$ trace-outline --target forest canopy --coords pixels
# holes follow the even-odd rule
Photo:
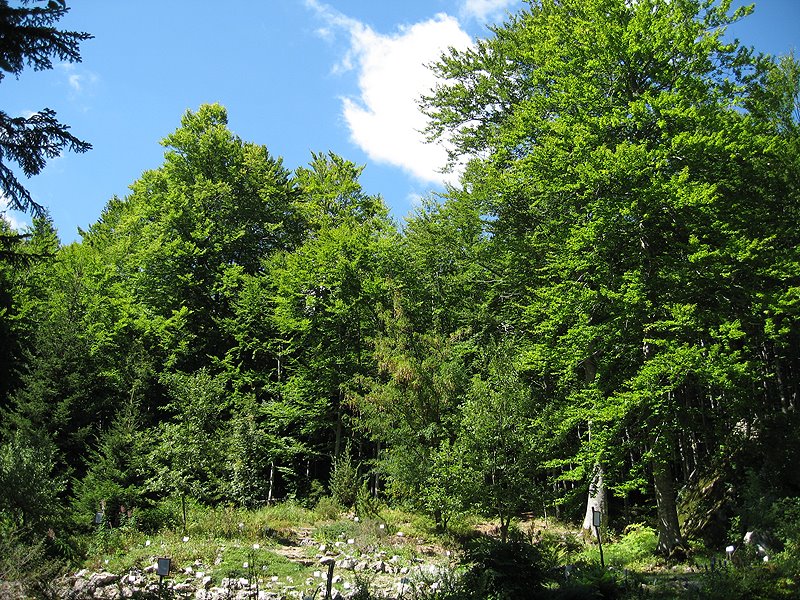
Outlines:
[[[101,506],[150,514],[165,497],[254,508],[285,497],[312,503],[328,492],[347,505],[363,495],[414,506],[443,529],[465,510],[497,517],[503,540],[519,513],[553,513],[576,524],[599,509],[613,528],[645,520],[658,531],[658,550],[668,557],[684,554],[693,539],[717,546],[754,528],[782,531],[782,508],[800,503],[798,418],[800,307],[800,68],[793,57],[768,57],[725,37],[725,29],[751,10],[698,0],[536,0],[467,50],[452,50],[433,66],[440,83],[422,103],[432,139],[450,139],[452,161],[467,165],[458,185],[426,201],[399,227],[380,197],[365,193],[358,179],[365,168],[333,153],[313,153],[307,166],[291,171],[267,147],[241,139],[229,130],[226,108],[212,103],[187,112],[163,141],[164,163],[135,180],[125,198],[113,198],[78,242],[62,246],[48,217],[37,218],[27,238],[14,241],[14,253],[54,257],[15,264],[0,261],[0,409],[4,412],[0,458],[0,532],[24,529],[32,538],[71,539]],[[348,490],[343,464],[354,469]]]

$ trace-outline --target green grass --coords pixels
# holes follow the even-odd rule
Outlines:
[[[653,566],[657,561],[655,554],[657,543],[657,533],[651,527],[637,524],[628,527],[622,537],[615,541],[602,543],[605,565],[632,570],[647,569]],[[576,557],[576,561],[582,561],[592,564],[600,564],[600,550],[596,543],[587,547]]]
[[[98,529],[84,539],[90,554],[84,565],[93,570],[107,570],[117,573],[152,565],[158,557],[171,557],[174,580],[191,577],[183,571],[188,567],[210,576],[216,586],[226,577],[250,579],[254,569],[264,590],[272,586],[272,578],[308,592],[325,581],[312,573],[325,570],[315,561],[321,544],[326,544],[330,550],[355,556],[385,552],[386,561],[396,554],[404,565],[414,565],[418,559],[441,566],[454,565],[459,556],[462,542],[475,536],[478,523],[483,531],[492,530],[491,523],[472,517],[460,519],[447,534],[438,533],[431,519],[403,509],[383,507],[376,516],[357,518],[340,510],[334,503],[322,501],[312,510],[292,502],[250,511],[228,506],[209,508],[194,504],[187,506],[187,532],[184,536],[182,518],[175,520],[175,503],[159,507],[168,518],[156,534],[137,531],[134,522],[118,529]],[[600,569],[598,545],[582,541],[570,527],[551,523],[545,528],[538,523],[530,523],[530,539],[537,544],[548,573],[568,564],[580,564],[571,582],[553,582],[555,596],[585,590],[614,589],[622,598],[635,597],[651,598],[686,597],[687,583],[703,597],[786,599],[798,592],[792,565],[798,562],[785,561],[706,575],[701,556],[675,570],[654,554],[657,538],[654,529],[643,525],[629,526],[623,534],[603,541],[606,570]],[[296,546],[301,533],[315,542],[292,551],[309,566],[276,553],[280,546]],[[337,573],[355,586],[356,573],[343,571]],[[714,589],[724,589],[728,596],[715,595]],[[368,571],[357,576],[376,578]],[[637,582],[647,583],[642,589]]]

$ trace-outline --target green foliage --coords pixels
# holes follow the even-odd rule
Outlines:
[[[623,597],[626,591],[625,586],[626,581],[618,571],[613,571],[594,563],[587,565],[581,565],[571,573],[569,579],[559,589],[557,593],[553,594],[554,598],[561,600],[589,598],[600,598],[604,600],[612,600]]]
[[[63,63],[80,62],[80,43],[92,37],[89,33],[56,29],[56,23],[70,11],[65,2],[49,2],[44,6],[25,6],[30,3],[23,1],[21,6],[14,6],[5,1],[0,8],[0,28],[3,32],[3,47],[0,59],[0,83],[8,72],[18,77],[27,65],[37,70],[52,70],[54,58]],[[37,174],[45,167],[46,160],[60,156],[62,149],[84,152],[91,148],[90,144],[80,140],[68,132],[69,127],[58,122],[52,109],[44,108],[27,117],[11,117],[0,110],[0,127],[4,132],[0,145],[0,192],[8,201],[10,208],[43,216],[44,210],[18,180],[9,163],[16,163],[27,178]]]
[[[682,545],[675,506],[674,458],[683,447],[684,478],[707,457],[727,455],[728,436],[738,423],[753,423],[762,410],[790,412],[784,384],[797,334],[795,303],[783,291],[797,283],[797,232],[773,215],[797,213],[797,187],[798,161],[796,127],[784,125],[797,88],[791,64],[781,67],[722,37],[726,27],[747,15],[751,8],[731,9],[731,2],[584,0],[535,1],[469,50],[448,52],[434,68],[443,82],[425,102],[432,136],[448,134],[454,163],[468,161],[462,185],[488,223],[499,273],[491,294],[521,339],[523,369],[534,379],[541,402],[539,422],[547,437],[541,441],[554,465],[602,463],[615,488],[629,492],[652,480],[658,513],[660,548],[668,553]],[[700,456],[688,459],[686,447],[713,439]],[[756,399],[748,392],[770,379],[776,384]],[[772,311],[784,325],[775,327]]]
[[[627,527],[623,536],[615,541],[605,540],[603,546],[605,563],[618,569],[622,568],[635,569],[652,565],[656,558],[657,540],[657,533],[653,528],[640,524],[634,524]],[[593,545],[590,549],[584,550],[583,555],[585,562],[592,564],[600,564],[599,549]]]
[[[133,526],[132,520],[138,520],[139,511],[150,508],[151,503],[147,495],[147,481],[150,474],[148,459],[151,448],[146,432],[142,431],[140,415],[137,405],[130,403],[123,408],[110,428],[102,434],[97,450],[91,451],[87,457],[86,475],[75,484],[72,520],[84,527],[91,523],[96,512],[103,512],[104,527]]]
[[[512,358],[514,350],[513,344],[507,343],[498,348],[490,350],[485,378],[477,376],[473,379],[471,392],[462,410],[462,420],[458,442],[463,448],[463,460],[468,470],[461,480],[472,482],[472,489],[468,489],[468,499],[476,506],[495,514],[500,520],[501,536],[505,539],[511,518],[530,504],[536,458],[529,416],[534,410],[530,392],[516,371]]]
[[[335,520],[339,515],[342,508],[338,502],[329,496],[321,496],[317,502],[313,510],[318,517],[323,520]]]
[[[354,463],[351,454],[349,443],[342,454],[334,458],[331,471],[330,488],[333,499],[343,507],[349,509],[355,506],[361,485],[362,478],[359,476],[357,467]]]
[[[467,567],[459,582],[459,587],[463,590],[460,598],[467,598],[501,600],[520,600],[539,596],[548,577],[546,573],[541,554],[536,546],[520,535],[513,533],[506,542],[487,537],[480,537],[468,543],[461,562]]]
[[[57,525],[63,518],[59,496],[66,487],[65,477],[55,472],[56,464],[56,449],[48,439],[28,435],[18,431],[7,441],[0,446],[0,528],[9,523],[12,530],[29,531],[35,536],[40,536]]]
[[[54,582],[64,567],[63,563],[52,555],[48,548],[46,538],[32,538],[29,531],[14,529],[8,529],[0,522],[0,596],[11,598],[24,595],[28,597],[45,598],[55,597]]]
[[[361,484],[358,488],[355,500],[354,506],[356,514],[362,517],[377,517],[381,507],[381,503],[370,488],[368,481],[362,480]]]
[[[796,577],[796,573],[782,573],[778,566],[761,563],[743,568],[717,568],[712,572],[705,574],[701,580],[702,598],[710,600],[726,599],[737,600],[775,600],[795,598],[800,590]]]
[[[433,458],[443,444],[455,438],[460,405],[468,385],[465,369],[466,358],[473,346],[459,335],[446,336],[433,333],[417,333],[411,329],[411,322],[406,318],[402,307],[398,306],[392,315],[386,315],[388,331],[386,336],[376,341],[376,354],[383,377],[370,382],[370,391],[358,401],[363,422],[375,438],[387,442],[388,447],[380,457],[379,470],[388,476],[390,492],[400,499],[407,499],[413,502],[424,502],[425,489],[437,476],[433,470]],[[446,467],[444,460],[440,460],[441,466]]]
[[[158,445],[153,448],[151,459],[155,469],[154,477],[150,485],[157,490],[184,496],[189,496],[202,501],[212,501],[222,496],[227,467],[225,447],[227,443],[229,407],[223,377],[214,376],[205,368],[193,374],[173,373],[163,377],[173,401],[166,408],[175,416],[161,425]]]
[[[229,462],[233,465],[229,488],[229,497],[239,505],[251,508],[263,505],[268,499],[270,465],[269,448],[269,441],[263,430],[257,425],[254,415],[246,413],[234,419],[233,433],[230,439],[229,456]]]
[[[425,512],[433,517],[438,528],[442,531],[447,531],[451,522],[465,512],[474,485],[480,482],[476,479],[480,476],[470,469],[466,460],[463,455],[463,448],[444,440],[440,446],[432,451],[430,458],[431,462],[430,471],[426,480],[420,490],[420,500]]]

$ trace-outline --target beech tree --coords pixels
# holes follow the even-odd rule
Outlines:
[[[573,431],[593,429],[578,451],[587,476],[598,463],[621,489],[634,479],[637,487],[652,481],[659,526],[659,549],[669,555],[683,546],[676,510],[676,460],[684,431],[697,427],[691,416],[700,411],[729,426],[754,407],[740,391],[761,378],[741,352],[744,332],[764,330],[753,290],[774,289],[776,274],[765,267],[771,260],[788,267],[781,275],[794,281],[796,234],[774,224],[773,214],[795,214],[797,194],[790,182],[798,164],[776,122],[742,109],[755,89],[763,90],[771,61],[723,38],[726,26],[747,14],[749,7],[730,12],[730,2],[647,0],[537,0],[471,49],[447,53],[434,68],[443,82],[425,102],[432,136],[449,135],[453,162],[469,158],[463,184],[490,218],[494,244],[510,255],[504,284],[520,310],[516,325],[529,337],[528,368],[551,386],[548,411]],[[635,447],[650,474],[627,473],[621,437]],[[786,115],[785,102],[761,102]],[[705,445],[709,457],[717,450]]]

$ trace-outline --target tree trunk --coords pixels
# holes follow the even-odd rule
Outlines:
[[[337,416],[335,432],[334,454],[334,458],[338,459],[341,453],[342,427],[342,413],[343,393],[340,389],[339,396],[339,403],[337,407]]]
[[[595,463],[592,474],[592,478],[590,482],[587,502],[587,506],[582,528],[590,533],[593,531],[593,512],[601,512],[601,522],[605,524],[607,517],[607,491],[604,482],[604,471],[601,463]]]
[[[602,466],[599,462],[595,462],[592,471],[592,476],[589,485],[586,510],[584,520],[582,525],[582,529],[591,533],[593,529],[593,512],[600,512],[601,516],[601,522],[605,523],[608,515],[607,508],[607,492],[604,481],[604,471]],[[591,420],[588,424],[587,438],[591,443]]]
[[[273,497],[274,481],[274,462],[270,462],[270,467],[269,482],[267,503],[269,506],[272,502]]]
[[[677,510],[676,497],[673,478],[669,463],[663,459],[655,458],[652,465],[655,493],[657,505],[658,525],[658,536],[657,551],[669,557],[682,553],[685,548],[685,544],[680,532]]]

